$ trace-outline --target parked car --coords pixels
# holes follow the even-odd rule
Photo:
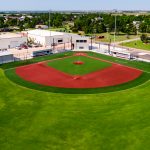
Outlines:
[[[26,49],[28,49],[28,46],[24,44],[23,45],[22,43],[21,48]]]
[[[30,48],[34,47],[32,45],[28,45],[29,49]]]
[[[19,50],[23,49],[19,46],[16,46],[17,51],[18,50]]]
[[[35,48],[40,46],[38,45],[34,45]]]
[[[106,37],[105,36],[97,36],[98,39],[102,39]]]

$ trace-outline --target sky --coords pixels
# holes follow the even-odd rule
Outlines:
[[[111,10],[115,9],[120,10],[150,10],[150,0],[0,0],[0,11],[7,10]]]

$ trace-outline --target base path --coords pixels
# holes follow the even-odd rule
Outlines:
[[[64,88],[97,88],[104,87],[113,86],[125,83],[133,80],[139,77],[142,73],[140,70],[122,65],[112,63],[112,66],[98,71],[81,76],[73,76],[62,72],[46,65],[44,61],[41,63],[33,64],[20,67],[16,68],[16,74],[22,78],[24,80],[43,85],[48,86]]]

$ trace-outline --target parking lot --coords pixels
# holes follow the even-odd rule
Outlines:
[[[13,54],[16,61],[29,59],[33,58],[33,52],[36,52],[41,51],[41,55],[42,55],[42,51],[44,52],[46,50],[52,50],[52,53],[56,53],[60,52],[64,50],[70,50],[71,48],[71,43],[67,43],[65,44],[61,44],[54,46],[47,46],[43,47],[45,46],[37,47],[20,48],[22,49],[17,48],[9,49],[7,50]]]

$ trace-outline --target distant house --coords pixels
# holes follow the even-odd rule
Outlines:
[[[141,21],[133,21],[133,24],[138,30],[141,23]]]
[[[48,29],[48,26],[46,25],[36,25],[35,28],[38,29]]]
[[[74,22],[72,21],[64,21],[63,24],[65,25],[74,26]]]
[[[134,25],[141,24],[141,21],[133,21],[133,23]]]
[[[32,19],[34,17],[29,15],[25,17],[28,17],[26,18]]]
[[[6,23],[9,19],[17,19],[18,21],[19,17],[17,16],[7,16],[9,15],[3,17],[5,18],[4,22]]]
[[[25,16],[21,16],[19,19],[20,21],[24,21],[25,20]]]
[[[96,17],[95,20],[98,21],[103,21],[103,18],[101,17]]]

